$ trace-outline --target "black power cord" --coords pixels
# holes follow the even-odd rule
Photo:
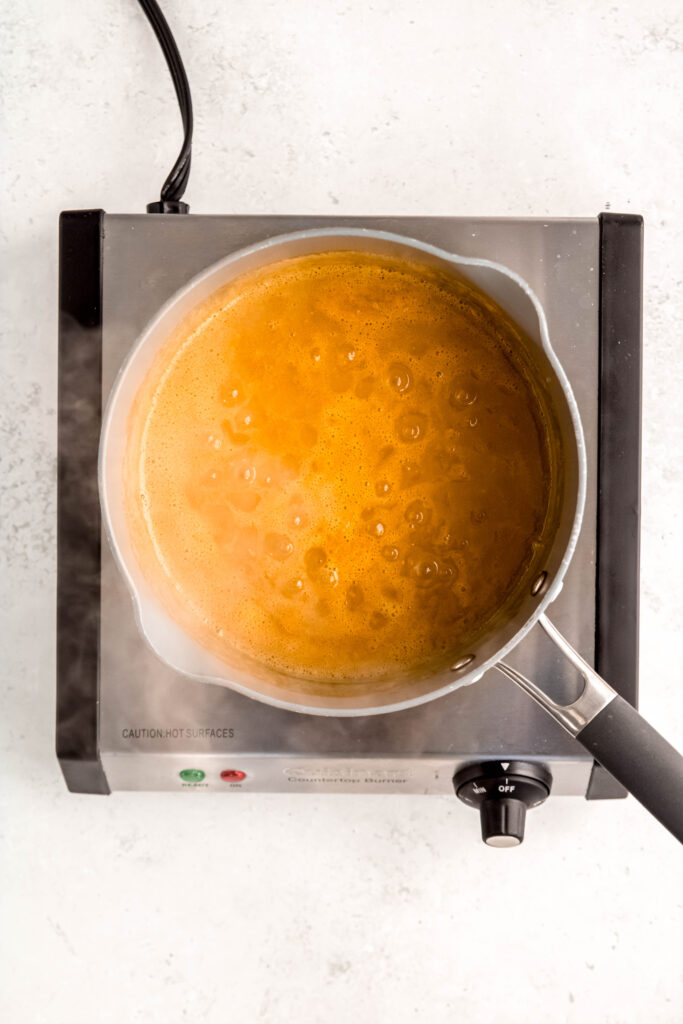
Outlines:
[[[147,205],[147,213],[189,213],[189,205],[181,200],[187,186],[190,171],[193,127],[193,116],[191,96],[187,76],[176,44],[168,24],[156,0],[138,0],[160,44],[171,75],[180,108],[184,131],[183,143],[177,159],[160,192],[160,200]]]

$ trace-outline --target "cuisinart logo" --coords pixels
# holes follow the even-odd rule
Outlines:
[[[378,769],[369,767],[362,767],[334,768],[296,767],[284,769],[284,773],[289,781],[293,783],[358,784],[390,784],[401,785],[407,782],[409,774],[405,769]]]

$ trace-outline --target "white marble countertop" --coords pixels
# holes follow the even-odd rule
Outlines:
[[[68,795],[53,754],[54,674],[57,213],[63,208],[102,206],[112,213],[142,210],[155,196],[179,146],[179,116],[159,50],[134,1],[5,0],[0,18],[0,74],[3,99],[1,361],[0,728],[0,1016],[11,1024],[221,1022],[290,1024],[504,1022],[508,1024],[672,1024],[681,1020],[683,928],[680,848],[633,800],[598,803],[560,797],[534,812],[526,844],[514,851],[487,850],[478,840],[476,816],[452,799],[395,797],[208,796],[184,803],[175,795],[118,794],[107,799]],[[189,198],[194,212],[398,213],[592,216],[604,208],[642,213],[646,218],[641,673],[642,711],[675,742],[683,746],[681,675],[683,430],[681,122],[683,21],[678,0],[556,2],[354,0],[165,0],[193,86],[197,125]]]

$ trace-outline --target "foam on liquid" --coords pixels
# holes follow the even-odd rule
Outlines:
[[[548,519],[548,439],[528,372],[513,356],[512,328],[491,312],[467,284],[402,260],[364,253],[333,252],[292,259],[245,277],[207,302],[186,333],[169,342],[141,388],[131,414],[127,458],[129,515],[138,557],[162,600],[196,640],[230,664],[239,652],[283,673],[320,681],[371,680],[430,670],[469,650],[483,624],[515,595]]]

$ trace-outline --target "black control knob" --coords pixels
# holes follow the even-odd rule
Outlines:
[[[552,776],[546,768],[533,762],[511,761],[493,761],[468,765],[457,772],[453,780],[456,796],[467,804],[480,809],[482,837],[486,844],[495,847],[506,847],[519,845],[523,841],[526,811],[542,803],[549,795],[552,783]]]

